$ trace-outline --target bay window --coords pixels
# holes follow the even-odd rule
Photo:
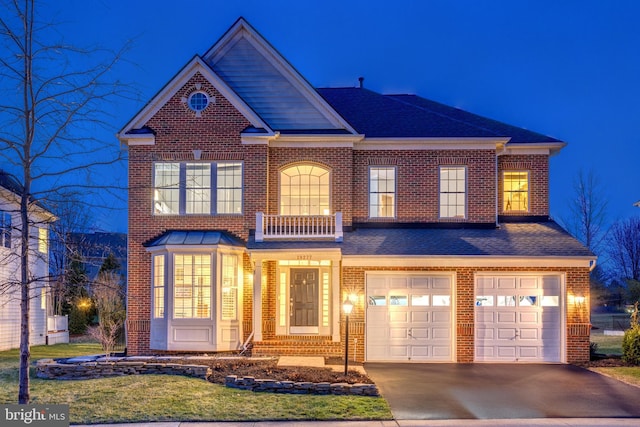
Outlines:
[[[211,255],[181,255],[175,254],[174,259],[174,318],[207,318],[211,317]]]

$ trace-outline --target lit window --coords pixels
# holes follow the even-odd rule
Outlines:
[[[372,218],[393,218],[395,215],[396,171],[395,167],[371,167],[369,170],[369,216]]]
[[[12,232],[11,215],[10,213],[0,211],[0,245],[7,248],[11,248],[11,236]]]
[[[242,178],[243,164],[238,162],[191,163],[159,162],[154,164],[154,215],[179,215],[196,214],[200,215],[231,214],[242,214]],[[215,202],[212,200],[215,194]]]
[[[208,106],[209,102],[208,96],[202,92],[195,92],[189,96],[188,103],[190,109],[196,112],[200,112],[204,110]]]
[[[297,165],[281,171],[280,176],[280,215],[330,215],[330,171],[314,165]]]
[[[48,252],[48,230],[45,228],[38,228],[38,251],[43,254],[47,254]]]
[[[210,306],[211,304],[211,255],[174,255],[174,318],[209,318],[211,314]]]
[[[238,259],[236,255],[222,255],[222,281],[221,314],[223,320],[233,320],[237,319],[238,291],[238,282],[237,278],[238,274]]]
[[[440,218],[465,218],[466,214],[466,167],[440,167]]]
[[[153,258],[153,285],[154,305],[153,312],[154,318],[164,318],[165,308],[165,255],[155,255]]]
[[[528,211],[528,192],[529,172],[505,172],[503,182],[504,186],[503,195],[504,211]]]

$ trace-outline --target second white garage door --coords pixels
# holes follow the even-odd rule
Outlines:
[[[476,308],[475,361],[508,362],[561,362],[562,318],[563,295],[560,275],[525,276],[521,275],[503,275],[499,276],[477,276],[476,281]]]
[[[417,274],[367,274],[366,359],[370,361],[453,361],[452,304],[452,278],[448,276],[441,276]]]

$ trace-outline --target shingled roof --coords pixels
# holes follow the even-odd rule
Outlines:
[[[511,137],[511,143],[562,142],[554,138],[487,118],[414,95],[383,95],[364,88],[317,88],[318,93],[355,129],[369,138],[416,138],[459,137],[463,138],[480,137]]]
[[[593,254],[553,221],[538,223],[504,223],[498,228],[382,228],[361,228],[351,232],[345,232],[343,243],[329,242],[280,242],[276,241],[256,242],[251,238],[248,245],[248,249],[280,249],[339,248],[345,256],[353,255],[402,256],[452,256],[456,257],[473,256],[526,257],[582,257],[593,258]]]

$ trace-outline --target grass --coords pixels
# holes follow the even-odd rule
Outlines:
[[[622,336],[617,336],[605,335],[601,333],[594,333],[592,332],[590,340],[598,345],[597,350],[598,353],[613,355],[622,355]]]
[[[276,395],[231,389],[199,379],[176,376],[146,375],[75,381],[43,380],[34,377],[32,368],[31,383],[31,404],[70,404],[70,422],[74,424],[167,421],[246,421],[269,420],[387,420],[393,417],[384,398],[350,396]],[[0,403],[17,403],[19,354],[18,350],[0,352]],[[49,345],[31,348],[32,361],[43,358],[56,358],[101,353],[100,345],[93,343]]]
[[[595,367],[590,369],[592,370],[611,377],[615,379],[635,386],[640,387],[640,367]]]

